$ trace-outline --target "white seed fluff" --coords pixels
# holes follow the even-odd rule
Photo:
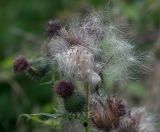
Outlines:
[[[112,23],[104,22],[103,12],[94,12],[85,18],[81,20],[77,19],[79,21],[72,21],[67,27],[69,28],[62,28],[60,31],[59,36],[53,37],[50,41],[48,45],[49,53],[51,56],[51,62],[56,63],[60,72],[66,77],[74,80],[77,79],[83,81],[87,81],[92,84],[96,85],[101,82],[101,78],[99,74],[101,73],[106,77],[104,78],[110,79],[114,81],[119,81],[125,79],[132,78],[130,77],[129,68],[132,66],[139,65],[139,66],[147,69],[145,65],[139,61],[145,57],[134,53],[134,46],[130,44],[127,40],[123,39],[121,33]]]

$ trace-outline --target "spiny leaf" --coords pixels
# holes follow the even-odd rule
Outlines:
[[[58,115],[57,116],[53,114],[41,113],[37,113],[39,114],[24,114],[20,115],[19,120],[23,117],[26,117],[28,121],[29,120],[32,120],[34,122],[41,123],[43,125],[52,126],[50,127],[58,128],[60,125],[60,121],[62,121],[57,119]],[[45,120],[41,118],[43,117],[40,116],[43,116],[49,118]]]
[[[77,114],[71,113],[65,113],[57,112],[53,114],[45,113],[29,114],[24,114],[20,115],[19,119],[18,119],[19,121],[22,117],[26,117],[28,119],[26,120],[31,120],[35,122],[41,123],[41,124],[45,125],[54,126],[51,124],[57,124],[59,123],[55,122],[55,120],[60,122],[61,119],[72,120],[79,120],[82,124],[84,121],[88,121],[88,118],[87,120],[86,116],[81,113],[75,113]]]

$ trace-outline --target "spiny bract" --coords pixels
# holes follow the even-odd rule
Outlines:
[[[64,99],[64,107],[67,112],[73,113],[82,112],[86,103],[85,98],[82,93],[76,92],[74,94]]]

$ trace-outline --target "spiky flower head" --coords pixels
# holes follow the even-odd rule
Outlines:
[[[72,95],[74,91],[74,87],[72,83],[64,80],[62,80],[58,82],[54,87],[55,92],[60,96],[64,98],[68,97]]]
[[[113,129],[117,129],[119,125],[119,122],[121,117],[129,114],[129,110],[126,101],[124,99],[117,97],[107,97],[105,98],[95,102],[91,103],[91,115],[90,113],[91,119],[95,127],[100,130],[109,131]]]
[[[78,92],[75,92],[74,94],[64,99],[64,107],[67,112],[72,113],[82,112],[86,103],[85,98],[83,94]]]
[[[30,62],[23,56],[19,56],[19,58],[18,56],[14,62],[13,67],[14,72],[17,73],[21,73],[29,69],[30,67]]]

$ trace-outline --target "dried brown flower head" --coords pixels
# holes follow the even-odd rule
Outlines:
[[[127,106],[127,102],[123,99],[118,97],[107,97],[91,104],[91,115],[90,113],[91,119],[95,127],[100,130],[110,131],[110,130],[118,128],[119,124],[119,121],[122,116],[129,115],[129,111]]]
[[[128,109],[127,102],[123,99],[118,97],[114,97],[110,96],[112,97],[104,97],[96,98],[96,101],[93,101],[91,104],[91,115],[90,113],[91,119],[95,127],[96,128],[100,130],[110,132],[110,131],[123,132],[156,132],[154,125],[155,121],[154,123],[153,117],[152,115],[148,113],[144,107],[138,108],[134,108],[130,110]]]

